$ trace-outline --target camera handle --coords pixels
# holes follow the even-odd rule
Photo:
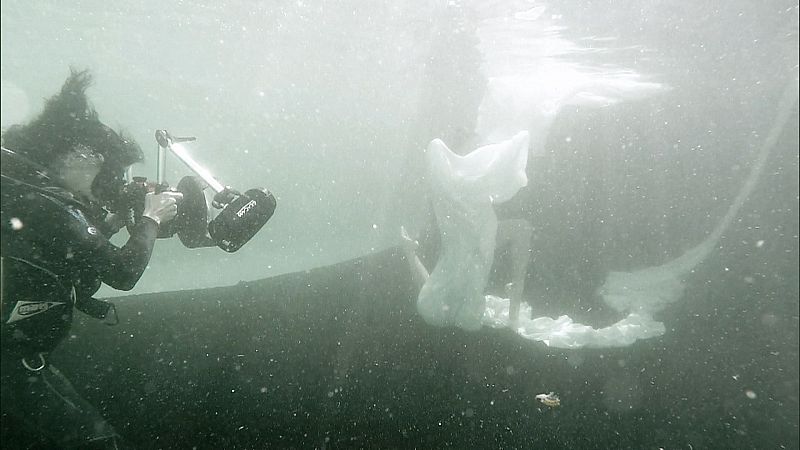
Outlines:
[[[159,155],[157,173],[157,180],[159,184],[165,184],[166,160],[166,151],[169,150],[212,189],[216,192],[214,199],[215,207],[219,208],[232,201],[236,194],[226,187],[213,177],[209,171],[194,160],[189,154],[185,147],[180,143],[197,140],[195,137],[173,137],[165,130],[156,130],[155,134],[155,138],[159,146]]]

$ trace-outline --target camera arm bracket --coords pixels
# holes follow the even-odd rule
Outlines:
[[[157,179],[159,184],[165,184],[166,159],[165,156],[167,149],[171,152],[207,184],[210,188],[216,192],[218,196],[229,189],[212,176],[209,171],[194,160],[189,154],[187,150],[181,143],[197,140],[195,137],[173,137],[165,130],[156,130],[155,134],[155,138],[159,146],[158,173]]]

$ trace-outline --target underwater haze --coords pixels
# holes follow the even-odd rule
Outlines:
[[[103,287],[97,295],[118,302],[121,324],[113,329],[82,318],[61,348],[60,366],[80,391],[136,446],[147,448],[798,448],[799,225],[798,212],[798,1],[487,1],[24,1],[2,1],[2,128],[33,118],[73,69],[90,69],[95,81],[88,94],[104,123],[126,130],[142,147],[147,161],[134,167],[134,174],[156,178],[156,129],[198,138],[185,148],[220,181],[237,189],[266,188],[278,199],[274,216],[239,252],[227,253],[217,248],[186,249],[177,238],[158,240],[147,271],[131,293]],[[446,299],[426,313],[409,268],[400,227],[418,241],[421,261],[433,270],[428,287],[442,279],[461,285],[474,280],[465,261],[438,260],[456,236],[465,255],[482,254],[487,271],[475,326],[450,321]],[[503,288],[513,277],[513,247],[476,235],[465,227],[513,220],[530,225],[521,322],[512,322]],[[522,131],[526,139],[512,159],[459,168],[473,150],[515,145]],[[166,178],[174,185],[191,171],[169,154]],[[430,159],[436,138],[451,160],[437,173]],[[454,211],[465,211],[463,225],[440,211],[456,189]],[[561,396],[555,408],[536,398],[551,391]],[[489,167],[507,170],[484,184]]]

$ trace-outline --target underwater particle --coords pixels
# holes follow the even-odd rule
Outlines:
[[[757,394],[752,390],[749,389],[745,391],[745,396],[746,394],[747,398],[753,400],[757,398]]]
[[[577,354],[571,354],[566,357],[568,363],[574,368],[576,368],[582,365],[584,361],[585,358],[581,355]]]
[[[24,224],[23,223],[20,219],[16,217],[13,217],[9,220],[12,230],[17,231],[23,228]]]
[[[763,247],[763,246],[765,242],[764,240],[760,240],[756,242],[756,247],[759,248]]]
[[[761,322],[763,326],[772,328],[778,326],[780,321],[778,317],[774,314],[770,313],[767,313],[761,316]]]
[[[539,394],[534,397],[545,405],[551,407],[555,407],[560,406],[560,399],[554,392],[550,392],[546,394]]]

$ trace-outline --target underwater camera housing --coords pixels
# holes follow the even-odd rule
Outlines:
[[[144,196],[149,192],[158,193],[167,191],[180,192],[184,197],[178,204],[178,215],[171,221],[162,223],[159,229],[158,238],[167,238],[177,235],[184,246],[191,248],[216,246],[227,252],[235,252],[245,244],[263,227],[273,214],[276,207],[276,199],[267,189],[254,188],[241,193],[221,183],[190,157],[182,143],[196,140],[192,137],[186,138],[173,137],[165,130],[157,130],[155,136],[158,146],[158,165],[156,182],[143,177],[134,177],[129,173],[128,182],[122,189],[120,200],[123,209],[131,215],[133,221],[141,217],[144,205]],[[166,156],[167,151],[171,152],[189,167],[197,175],[183,177],[173,189],[165,180]],[[216,192],[210,205],[221,211],[209,222],[209,209],[204,191],[207,187]]]

